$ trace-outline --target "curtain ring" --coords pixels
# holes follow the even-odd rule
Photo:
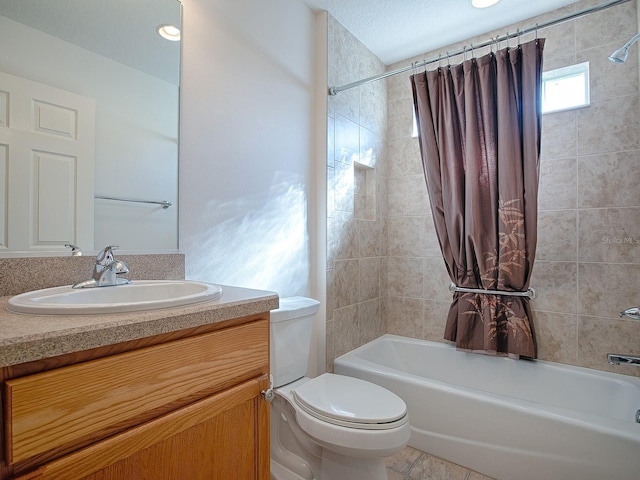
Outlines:
[[[447,56],[447,60],[448,66],[450,69],[450,55],[448,51],[446,52]]]
[[[470,45],[471,58],[473,61],[474,55],[474,48],[472,42]]]
[[[442,68],[441,67],[441,53],[439,53],[438,58],[438,69]]]

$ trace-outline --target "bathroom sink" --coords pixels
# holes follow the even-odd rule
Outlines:
[[[69,286],[56,287],[28,292],[10,298],[7,308],[10,312],[39,315],[76,315],[144,311],[195,304],[218,299],[222,294],[222,288],[217,285],[200,282],[183,280],[145,280],[135,281],[126,285],[74,289]]]

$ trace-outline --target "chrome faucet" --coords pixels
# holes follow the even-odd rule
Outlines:
[[[614,365],[626,364],[640,366],[640,356],[620,354],[608,354],[607,359],[609,364]]]
[[[124,261],[116,259],[113,254],[113,250],[118,246],[107,246],[97,255],[92,278],[82,282],[77,283],[71,288],[86,288],[110,286],[122,285],[132,283],[129,279],[117,277],[120,274],[130,273],[128,267]]]
[[[65,246],[66,247],[71,249],[71,255],[74,256],[82,256],[83,254],[82,250],[77,246],[71,243],[66,243]]]
[[[640,320],[640,307],[630,307],[620,313],[620,317],[626,317],[635,320]]]

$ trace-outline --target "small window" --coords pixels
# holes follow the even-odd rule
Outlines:
[[[582,63],[544,72],[542,76],[542,113],[547,113],[584,107],[590,105],[589,79],[589,62]]]

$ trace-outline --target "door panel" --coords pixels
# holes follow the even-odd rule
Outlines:
[[[95,138],[95,100],[0,72],[0,171],[4,160],[5,183],[0,180],[0,197],[9,201],[4,205],[0,205],[0,222],[8,226],[7,232],[0,232],[0,248],[22,251],[50,250],[57,247],[64,251],[64,243],[71,242],[80,245],[93,245],[93,209]]]

